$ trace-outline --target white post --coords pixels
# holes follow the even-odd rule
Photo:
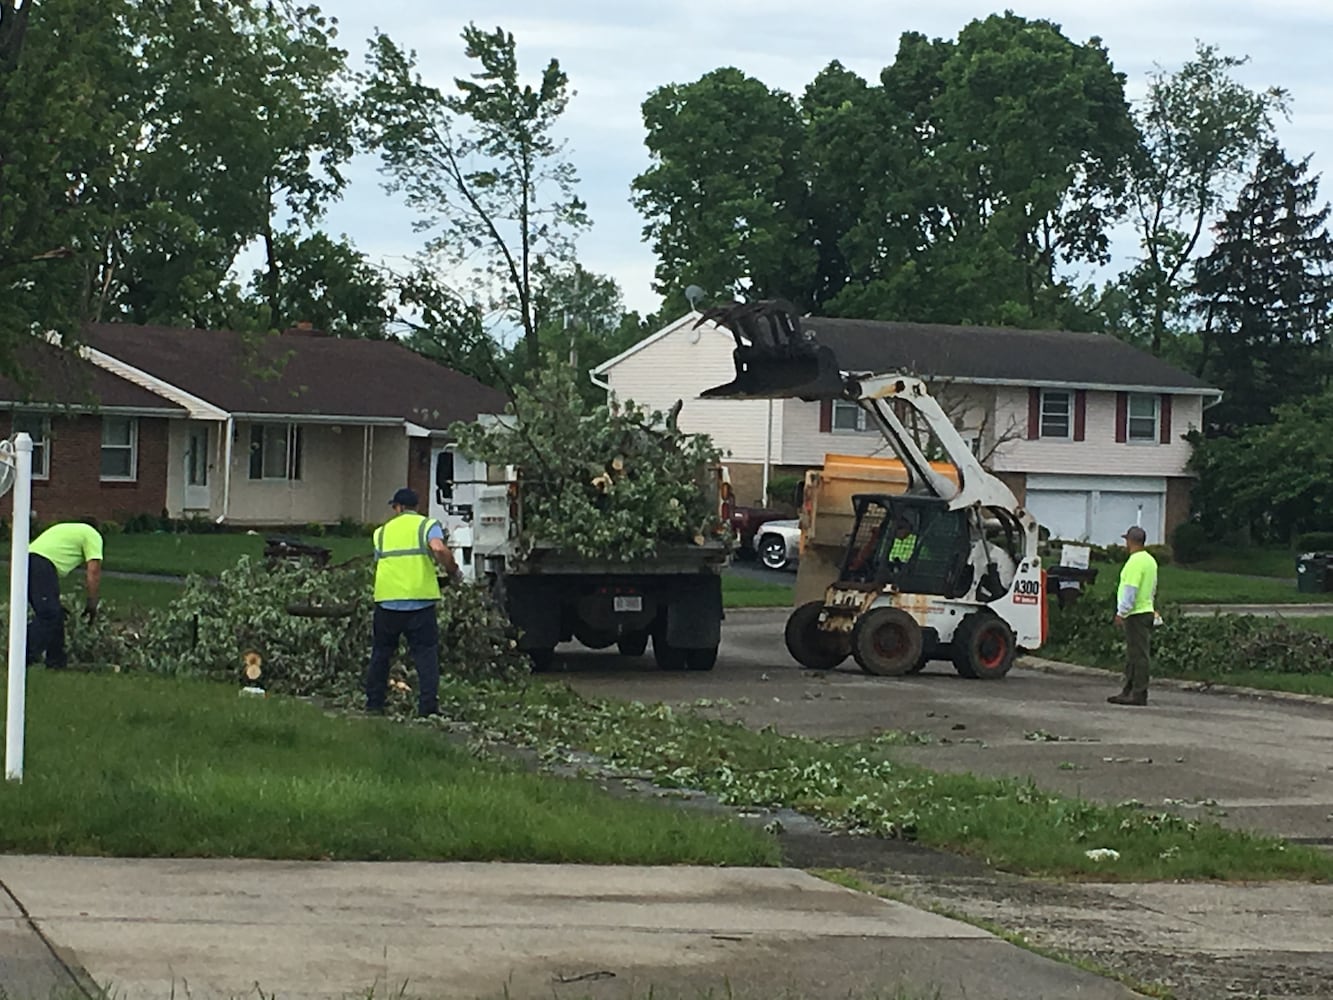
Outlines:
[[[773,435],[773,399],[768,399],[765,456],[762,473],[762,497],[761,504],[764,508],[769,506],[769,487],[770,483]]]
[[[21,782],[23,775],[26,675],[28,587],[28,557],[31,509],[32,439],[27,433],[19,433],[14,440],[15,476],[13,486],[8,679],[5,770],[7,780]]]

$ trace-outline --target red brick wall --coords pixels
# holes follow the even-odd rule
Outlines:
[[[1190,517],[1194,479],[1184,477],[1167,479],[1166,507],[1164,517],[1166,534],[1164,541],[1169,543],[1175,528]]]
[[[88,516],[120,523],[140,513],[159,517],[165,509],[168,466],[168,419],[138,417],[137,482],[100,482],[100,464],[102,429],[101,418],[95,414],[72,417],[53,416],[52,421],[48,479],[33,481],[32,505],[35,516],[42,523]],[[12,431],[12,413],[0,412],[0,437],[7,437]],[[0,503],[0,513],[7,517],[12,511],[11,498],[7,495]]]
[[[432,447],[432,441],[428,438],[412,438],[409,442],[407,481],[406,485],[417,493],[421,501],[421,511],[424,513],[429,510],[429,503],[432,489],[430,462]]]

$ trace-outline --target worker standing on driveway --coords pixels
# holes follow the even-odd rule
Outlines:
[[[365,684],[367,713],[382,713],[385,706],[391,659],[405,636],[418,676],[418,716],[425,717],[438,714],[439,663],[438,654],[439,633],[436,607],[441,595],[438,569],[457,581],[462,576],[447,544],[441,523],[417,513],[419,498],[412,489],[398,489],[390,503],[395,516],[374,532],[375,580],[372,648]]]
[[[102,535],[94,524],[86,522],[62,522],[50,526],[29,544],[28,599],[33,611],[33,620],[28,624],[26,660],[30,666],[44,658],[49,669],[63,669],[68,666],[65,642],[65,612],[61,601],[60,580],[82,564],[85,568],[86,600],[84,616],[90,622],[95,618],[99,600],[103,545]]]
[[[1119,579],[1115,624],[1124,628],[1126,645],[1125,681],[1121,692],[1107,699],[1110,704],[1142,706],[1147,704],[1152,630],[1154,625],[1158,567],[1155,559],[1146,549],[1146,533],[1142,527],[1135,526],[1128,529],[1124,537],[1129,554]]]

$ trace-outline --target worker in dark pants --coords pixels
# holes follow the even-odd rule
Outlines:
[[[1126,645],[1125,681],[1121,692],[1107,699],[1112,705],[1146,706],[1149,679],[1152,630],[1154,626],[1158,567],[1155,559],[1146,550],[1146,533],[1142,527],[1134,526],[1123,535],[1129,554],[1120,576],[1114,624],[1124,629]]]
[[[29,544],[28,601],[34,611],[27,632],[26,662],[31,665],[44,660],[49,669],[63,669],[68,665],[65,644],[65,612],[61,602],[60,579],[81,565],[85,566],[86,599],[84,617],[91,622],[95,618],[99,600],[103,545],[102,535],[93,524],[84,522],[66,522],[52,525]]]
[[[399,489],[390,502],[395,515],[374,533],[375,574],[372,649],[365,682],[366,711],[375,715],[384,712],[391,659],[405,637],[418,675],[418,716],[425,717],[437,714],[439,676],[438,653],[439,634],[436,607],[441,595],[438,569],[457,581],[461,576],[440,523],[417,513],[419,500],[414,490]]]

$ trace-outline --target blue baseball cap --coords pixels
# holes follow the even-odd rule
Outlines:
[[[394,495],[389,504],[412,508],[416,508],[419,503],[419,498],[416,492],[409,488],[401,488]]]

